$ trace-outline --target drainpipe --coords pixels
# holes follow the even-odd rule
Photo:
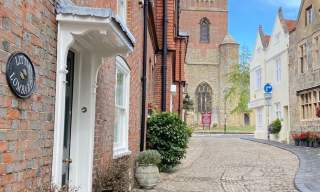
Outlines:
[[[162,84],[161,101],[161,111],[164,112],[166,111],[166,96],[167,88],[166,90],[167,78],[166,80],[167,74],[167,56],[168,52],[167,37],[168,19],[167,6],[167,0],[163,0],[163,45],[162,50],[163,48],[162,55]]]
[[[182,71],[181,67],[182,63],[181,57],[182,51],[181,52],[182,46],[182,42],[180,38],[179,40],[179,62],[180,60],[179,66],[180,64],[179,71],[179,81],[178,86],[179,90],[177,91],[179,91],[178,98],[179,96],[178,100],[179,98],[178,111],[179,117],[181,117],[181,87]]]
[[[149,0],[145,0],[144,3],[144,21],[143,40],[143,75],[141,81],[142,79],[142,103],[141,122],[141,127],[140,140],[141,138],[140,145],[140,151],[144,151],[145,147],[145,140],[146,120],[146,95],[147,85],[146,87],[147,81],[147,43],[148,23],[148,14]]]

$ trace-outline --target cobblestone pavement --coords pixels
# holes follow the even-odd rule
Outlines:
[[[232,137],[210,136],[196,136],[192,138],[188,152],[187,157],[174,173],[168,174],[161,174],[161,183],[153,190],[148,192],[287,192],[296,191],[294,185],[294,177],[298,167],[298,160],[296,156],[291,153],[281,149],[259,143],[243,140],[236,136]],[[136,192],[143,192],[143,190],[136,190]]]
[[[302,147],[291,145],[281,144],[281,143],[263,140],[253,139],[246,138],[246,139],[258,142],[275,146],[289,151],[295,154],[299,157],[300,163],[300,165],[299,170],[296,176],[295,181],[296,186],[300,191],[305,192],[319,192],[320,190],[320,148],[312,148]]]

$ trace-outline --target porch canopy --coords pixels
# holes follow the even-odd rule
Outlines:
[[[57,19],[59,27],[59,32],[66,32],[73,36],[72,41],[76,41],[78,43],[82,46],[101,54],[104,56],[113,56],[116,54],[124,54],[132,51],[135,43],[135,39],[132,34],[127,27],[120,18],[114,15],[112,9],[108,8],[98,8],[84,7],[75,5],[72,1],[68,0],[58,0],[56,9],[57,13]],[[62,34],[57,34],[59,36],[64,35]]]

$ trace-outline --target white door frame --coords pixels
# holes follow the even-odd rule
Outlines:
[[[63,155],[62,150],[64,134],[65,96],[66,75],[68,72],[66,68],[66,57],[69,50],[73,50],[76,55],[75,61],[74,82],[73,112],[71,138],[71,151],[70,156],[73,161],[70,167],[70,187],[80,187],[79,191],[90,192],[92,188],[92,173],[93,161],[94,139],[95,118],[96,86],[98,69],[99,65],[95,55],[77,45],[74,40],[67,36],[62,36],[63,40],[58,41],[58,57],[57,70],[56,93],[56,104],[54,138],[54,146],[52,172],[52,182],[54,185],[61,186],[62,164],[62,159]],[[81,107],[86,107],[88,112],[84,113],[81,112]]]

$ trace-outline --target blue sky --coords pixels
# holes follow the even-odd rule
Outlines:
[[[299,9],[301,0],[229,0],[229,31],[232,36],[243,46],[247,46],[251,51],[255,43],[257,31],[259,24],[263,25],[266,32],[269,34],[272,32],[273,25],[277,11],[280,6],[282,7],[284,12],[285,18],[292,19],[296,19]]]

